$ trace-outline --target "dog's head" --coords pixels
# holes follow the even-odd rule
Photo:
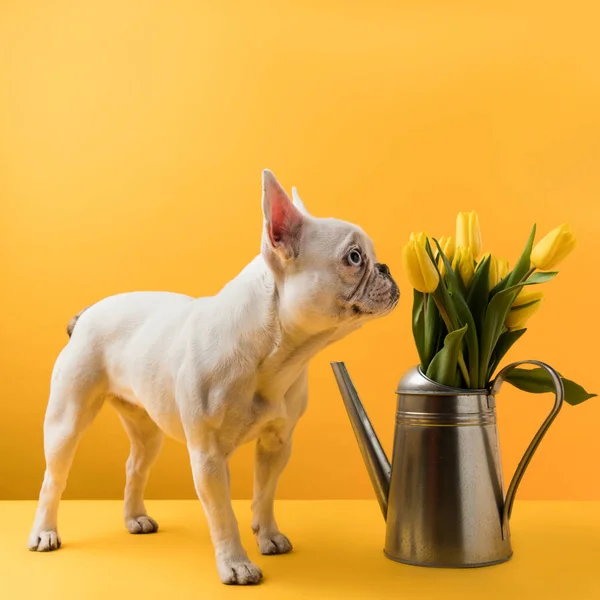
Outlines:
[[[348,326],[352,329],[371,319],[386,315],[393,310],[399,299],[399,290],[386,265],[378,262],[371,239],[356,225],[335,219],[316,218],[308,214],[294,187],[292,201],[271,172],[266,169],[263,173],[263,202],[264,225],[262,244],[262,254],[274,274],[280,297],[280,309],[285,320],[313,333]]]

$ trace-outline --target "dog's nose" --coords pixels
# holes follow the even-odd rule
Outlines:
[[[391,275],[390,271],[387,265],[382,263],[378,263],[377,262],[376,267],[381,274],[388,277]]]

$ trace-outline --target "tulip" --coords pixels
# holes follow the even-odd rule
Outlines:
[[[502,281],[509,273],[510,271],[509,263],[507,259],[498,258],[496,259],[497,267],[497,272],[498,282]]]
[[[521,291],[520,291],[512,305],[513,308],[540,301],[544,296],[543,290],[539,289],[539,285],[524,286]]]
[[[454,256],[455,252],[455,244],[453,238],[450,236],[441,236],[439,240],[439,244],[443,252],[447,259],[451,262]]]
[[[477,260],[481,254],[482,244],[478,215],[473,211],[469,213],[463,212],[459,213],[457,217],[456,238],[456,246],[461,247],[470,248],[474,259]]]
[[[409,241],[415,241],[424,246],[426,246],[426,241],[427,243],[428,238],[427,234],[424,232],[416,232],[418,233],[411,232],[409,239]]]
[[[548,233],[533,249],[531,255],[531,262],[533,266],[542,271],[546,271],[553,270],[574,248],[576,244],[576,239],[570,225],[567,222]]]
[[[402,254],[404,268],[411,284],[414,288],[423,293],[433,293],[437,289],[439,282],[439,274],[426,249],[427,236],[423,233],[412,234],[408,243],[404,246]]]
[[[473,277],[475,269],[473,254],[471,248],[459,247],[456,250],[452,264],[452,267],[454,271],[459,273],[466,287],[468,287]]]
[[[451,263],[455,253],[455,246],[453,238],[449,236],[442,236],[438,242],[441,248],[443,253]],[[443,278],[446,273],[445,265],[442,259],[440,254],[438,252],[437,257],[437,262],[439,269],[440,274]]]
[[[498,260],[492,255],[488,252],[483,255],[477,264],[476,271],[480,268],[484,261],[489,257],[489,285],[490,289],[494,287],[500,280],[498,277]]]
[[[531,316],[537,312],[541,306],[542,300],[538,300],[531,303],[524,304],[521,306],[511,309],[505,322],[506,327],[510,330],[516,330],[523,329]]]

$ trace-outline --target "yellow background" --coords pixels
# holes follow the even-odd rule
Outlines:
[[[600,59],[595,2],[304,1],[300,2],[100,1],[0,1],[0,498],[36,498],[43,473],[42,424],[52,363],[67,339],[64,328],[73,313],[102,297],[124,291],[154,289],[201,295],[214,293],[258,252],[261,226],[260,171],[271,167],[287,189],[296,184],[309,209],[317,216],[335,216],[359,223],[374,239],[380,259],[388,263],[405,293],[398,311],[320,354],[311,365],[311,405],[298,430],[293,457],[280,486],[280,498],[369,498],[373,495],[329,367],[329,360],[345,360],[387,450],[391,448],[397,379],[417,359],[409,326],[412,295],[401,269],[400,249],[411,230],[424,229],[434,235],[452,233],[457,210],[478,210],[486,249],[515,260],[534,220],[542,232],[570,220],[581,242],[558,279],[547,285],[547,302],[510,358],[542,358],[591,390],[598,390],[597,254],[600,249]],[[600,499],[600,402],[593,400],[577,408],[566,406],[533,461],[521,487],[520,498]],[[120,498],[129,443],[114,413],[106,407],[79,447],[66,496],[73,498]],[[499,398],[499,424],[506,474],[510,474],[550,404],[550,397],[524,395],[506,387]],[[193,487],[184,447],[168,442],[150,479],[149,497],[193,497]],[[247,446],[232,461],[232,484],[235,497],[250,496],[253,448]]]

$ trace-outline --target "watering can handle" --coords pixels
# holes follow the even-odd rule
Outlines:
[[[513,368],[526,364],[538,366],[546,370],[549,374],[552,380],[555,390],[555,400],[554,405],[550,413],[546,418],[530,443],[516,469],[508,489],[504,505],[503,517],[502,521],[505,525],[510,518],[515,497],[518,487],[532,457],[550,426],[558,414],[562,406],[564,398],[564,387],[561,379],[558,373],[551,367],[543,362],[535,361],[520,361],[512,364],[502,369],[491,384],[491,394],[495,396],[499,391],[506,376]]]

